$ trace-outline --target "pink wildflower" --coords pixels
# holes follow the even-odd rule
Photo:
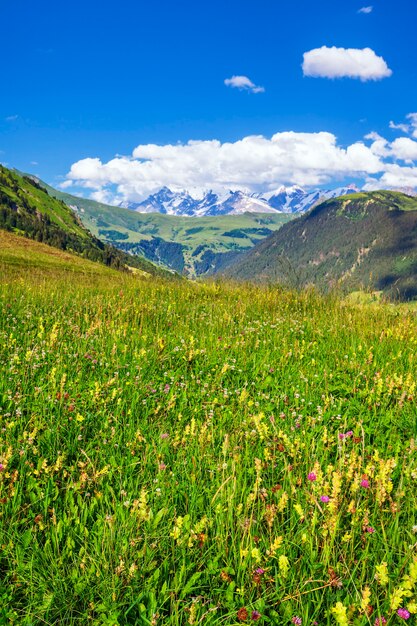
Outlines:
[[[314,472],[310,472],[307,477],[308,480],[312,482],[316,481],[317,477],[315,473]]]
[[[362,488],[367,489],[370,487],[370,484],[368,480],[367,479],[363,479],[360,484]]]
[[[301,618],[298,616],[294,616],[293,618],[292,616],[291,622],[296,626],[301,626],[302,622],[302,618]]]
[[[253,621],[256,621],[260,619],[261,617],[261,615],[259,611],[255,610],[251,612],[253,613],[252,614],[251,617]]]
[[[160,436],[161,439],[167,439],[169,438],[169,434],[167,433],[162,433]]]
[[[401,618],[406,620],[409,619],[410,615],[409,611],[407,609],[403,608],[399,608],[397,611],[397,615]]]
[[[328,503],[330,499],[329,496],[325,495],[322,495],[320,498],[321,502],[326,503]]]
[[[0,472],[4,471],[5,467],[1,462],[0,465]]]
[[[382,626],[387,623],[387,621],[385,617],[381,616],[379,619],[379,617],[375,619],[374,626]]]
[[[370,533],[371,534],[375,532],[375,528],[371,527],[373,526],[369,526],[367,527],[366,528],[366,532]]]

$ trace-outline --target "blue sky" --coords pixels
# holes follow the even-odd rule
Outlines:
[[[417,47],[415,36],[417,5],[414,0],[337,1],[333,0],[213,0],[209,2],[154,0],[122,0],[118,3],[94,0],[73,0],[70,4],[46,0],[35,2],[15,0],[2,6],[2,34],[0,41],[3,92],[0,101],[0,159],[10,166],[35,173],[56,186],[64,180],[74,163],[85,163],[72,173],[73,189],[107,199],[112,194],[140,197],[158,185],[171,182],[165,170],[171,170],[172,186],[215,186],[215,174],[191,178],[174,176],[177,168],[212,168],[220,147],[207,144],[208,157],[178,151],[168,163],[167,152],[138,150],[134,160],[131,155],[137,146],[183,144],[192,141],[238,142],[246,137],[261,135],[268,139],[281,132],[308,133],[325,132],[335,136],[340,150],[363,140],[370,132],[380,134],[364,142],[386,141],[372,152],[401,171],[397,181],[416,183],[414,148],[410,143],[392,148],[392,142],[399,136],[413,142],[414,127],[407,115],[417,111]],[[378,80],[303,76],[303,53],[322,48],[371,49],[393,73]],[[255,189],[258,175],[260,187],[295,183],[315,185],[315,179],[300,175],[298,167],[259,174],[259,163],[250,171],[251,163],[238,143],[228,157],[243,156],[243,172],[248,167],[248,184],[226,165],[227,174],[220,184]],[[318,177],[318,184],[348,181],[380,180],[385,171],[372,163],[364,175],[351,166],[336,168],[334,175]],[[257,93],[224,85],[224,80],[243,75],[265,90]],[[139,166],[145,158],[154,165],[149,181]],[[401,130],[389,128],[390,121],[409,125]],[[109,162],[125,172],[117,177],[114,167],[101,167]],[[125,155],[124,159],[114,162],[115,155]],[[159,163],[164,170],[158,179]]]

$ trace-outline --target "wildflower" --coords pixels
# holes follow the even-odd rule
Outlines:
[[[159,465],[159,470],[161,470],[161,471],[165,469],[167,468],[165,467],[167,467],[165,463],[161,462]]]
[[[169,438],[169,434],[167,433],[162,433],[160,436],[160,438],[164,440],[164,439],[168,439]]]
[[[256,574],[261,575],[263,575],[265,572],[265,570],[261,568],[258,568],[255,570]]]
[[[248,618],[248,612],[246,608],[245,607],[241,607],[238,611],[237,613],[237,617],[238,621],[243,622],[245,622]]]
[[[374,528],[371,526],[367,526],[366,528],[366,532],[371,534],[375,532],[375,528]]]
[[[342,602],[337,602],[335,606],[331,609],[331,611],[334,615],[336,621],[339,626],[348,626],[347,609],[343,604]]]
[[[389,582],[387,566],[387,562],[382,562],[382,563],[376,566],[376,572],[375,577],[378,582],[381,586],[386,586]]]
[[[4,471],[5,467],[1,462],[0,465],[0,472]]]
[[[302,618],[301,618],[298,616],[293,616],[291,620],[291,623],[295,624],[297,626],[301,626],[302,622]]]
[[[365,489],[368,489],[370,486],[370,484],[368,480],[366,479],[362,479],[360,486]]]
[[[316,481],[317,477],[315,473],[314,472],[310,472],[307,477],[308,480],[312,482]]]
[[[382,626],[387,623],[387,621],[385,617],[382,616],[375,619],[374,626]]]
[[[252,614],[251,617],[253,621],[256,621],[260,619],[261,617],[261,615],[259,611],[255,610],[251,612],[253,613]]]
[[[368,607],[370,606],[370,602],[371,592],[369,586],[365,586],[363,590],[362,591],[362,595],[361,608],[363,611],[367,611]]]
[[[287,577],[289,570],[289,562],[288,558],[284,555],[280,555],[278,560],[279,564],[279,568],[281,576],[285,579]]]
[[[417,613],[417,602],[414,600],[407,604],[407,609],[410,613],[415,614]]]
[[[410,615],[409,611],[408,610],[403,608],[399,608],[397,611],[397,615],[401,618],[406,620],[409,619]]]
[[[260,561],[261,559],[261,554],[259,549],[257,548],[253,548],[251,552],[251,557],[256,561]]]
[[[322,495],[320,498],[321,502],[326,503],[328,503],[330,499],[329,496],[325,495]]]

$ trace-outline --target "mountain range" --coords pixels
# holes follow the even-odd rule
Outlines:
[[[289,222],[247,252],[234,259],[229,267],[222,273],[233,280],[246,280],[258,282],[278,282],[294,287],[312,285],[325,290],[336,286],[346,292],[367,290],[381,292],[391,298],[404,300],[417,298],[417,198],[393,191],[363,192],[322,202],[307,213]]]
[[[156,193],[151,195],[142,202],[121,202],[118,206],[142,213],[158,213],[177,216],[201,217],[227,215],[241,215],[245,213],[276,213],[295,214],[307,211],[318,203],[333,198],[347,195],[359,191],[354,185],[328,190],[318,189],[307,191],[298,186],[286,187],[282,186],[274,190],[262,193],[247,193],[240,191],[230,191],[220,194],[208,191],[200,198],[194,198],[188,191],[173,191],[167,187],[163,187]]]

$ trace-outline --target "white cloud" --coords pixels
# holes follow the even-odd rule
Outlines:
[[[264,87],[258,86],[255,84],[246,76],[237,75],[230,78],[224,80],[225,85],[233,88],[237,88],[241,90],[246,90],[252,93],[261,93],[265,92]]]
[[[373,6],[364,6],[358,10],[358,13],[363,14],[370,14],[373,10]]]
[[[97,158],[83,159],[73,164],[67,178],[61,187],[67,188],[71,183],[96,192],[95,198],[104,198],[103,194],[112,191],[114,198],[140,201],[166,184],[172,189],[187,189],[194,192],[211,189],[221,192],[228,189],[251,191],[261,191],[274,188],[281,184],[298,184],[304,186],[316,186],[349,176],[356,177],[376,174],[384,171],[384,165],[379,156],[362,142],[354,143],[345,148],[337,145],[336,137],[329,132],[307,133],[290,132],[277,133],[270,138],[258,135],[245,137],[233,143],[222,143],[216,140],[206,141],[190,141],[186,144],[168,145],[147,144],[138,146],[131,157],[117,157],[104,164]]]
[[[321,48],[313,49],[303,54],[303,72],[305,76],[313,77],[334,78],[341,78],[346,77],[355,79],[359,79],[364,82],[371,80],[379,80],[391,76],[392,72],[383,58],[377,55],[372,49],[368,48],[361,49],[329,47],[323,46]]]
[[[394,157],[398,159],[403,160],[410,162],[411,161],[417,160],[417,142],[407,137],[402,137],[396,139],[391,145],[391,152]]]
[[[392,121],[390,121],[389,124],[389,128],[395,130],[399,130],[405,133],[408,133],[410,129],[409,125],[403,123],[397,124]]]
[[[371,140],[373,142],[370,147],[372,153],[376,155],[381,157],[385,157],[390,156],[391,152],[389,148],[389,142],[377,133],[375,132],[371,132],[365,136],[365,139]]]
[[[411,128],[411,132],[413,137],[417,138],[417,113],[411,113],[407,115],[407,119],[411,120],[410,121]]]
[[[15,115],[6,116],[5,121],[9,122],[13,122],[17,120],[20,117],[17,114]]]

